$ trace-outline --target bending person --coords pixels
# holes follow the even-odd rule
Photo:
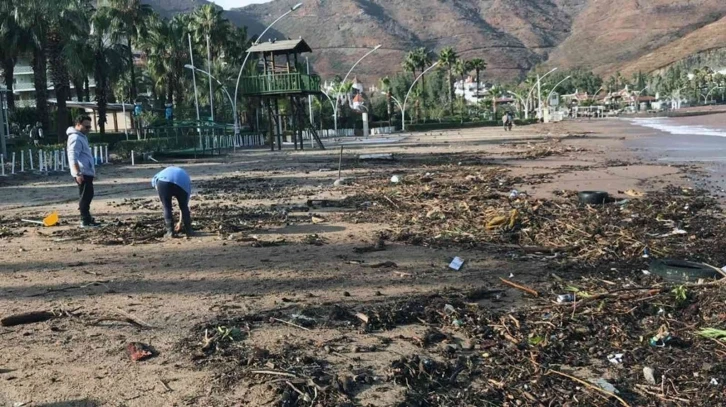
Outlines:
[[[181,212],[181,218],[178,226],[176,230],[180,230],[183,224],[183,230],[187,237],[191,237],[193,232],[191,216],[189,206],[189,201],[191,193],[191,180],[188,174],[182,169],[178,167],[167,167],[153,177],[151,184],[157,191],[163,207],[164,216],[166,231],[165,237],[170,238],[175,236],[175,230],[172,209],[172,198],[176,198],[178,204]]]

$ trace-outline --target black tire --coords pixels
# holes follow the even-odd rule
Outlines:
[[[609,196],[607,192],[599,191],[582,191],[578,193],[579,202],[586,204],[597,205],[607,203],[609,200]]]

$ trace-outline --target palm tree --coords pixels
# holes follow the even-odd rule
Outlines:
[[[138,41],[141,39],[146,38],[150,21],[154,16],[154,12],[150,5],[140,3],[142,0],[106,0],[104,6],[112,23],[116,35],[124,38],[126,42],[128,63],[127,64],[130,74],[130,79],[131,85],[130,89],[132,101],[138,96],[136,76],[133,60],[133,52],[132,41]]]
[[[498,86],[494,86],[489,91],[492,97],[492,106],[493,120],[497,120],[497,99],[504,95],[503,89]]]
[[[46,51],[49,25],[46,20],[51,14],[49,2],[42,0],[19,0],[13,4],[3,3],[6,7],[12,7],[11,11],[17,25],[26,35],[32,57],[32,64],[36,105],[36,114],[44,129],[50,129],[48,102],[47,65]]]
[[[452,70],[458,58],[456,51],[451,47],[445,47],[441,52],[439,56],[439,62],[442,67],[447,70],[447,83],[449,100],[450,114],[453,115],[453,91]]]
[[[148,35],[149,59],[149,69],[157,91],[165,96],[166,103],[176,102],[177,105],[182,105],[184,101],[184,96],[182,83],[185,76],[185,70],[184,66],[189,60],[189,51],[187,45],[187,21],[181,14],[168,21],[161,21]]]
[[[465,79],[466,75],[470,72],[471,68],[470,62],[462,59],[456,61],[453,67],[454,74],[456,74],[460,78],[462,85],[462,90],[466,90],[464,88]],[[465,99],[465,93],[463,93],[461,98]]]
[[[416,71],[418,68],[417,59],[416,55],[414,51],[409,51],[406,55],[402,63],[402,68],[406,71],[411,73],[415,80],[416,75]]]
[[[478,97],[478,93],[480,88],[480,72],[486,69],[487,68],[487,64],[486,63],[483,59],[479,58],[474,59],[470,61],[471,64],[471,68],[475,70],[476,72],[477,95]]]
[[[70,80],[69,65],[76,62],[67,59],[68,49],[74,41],[78,41],[87,34],[87,7],[91,5],[83,1],[64,0],[54,4],[52,10],[47,10],[50,14],[46,16],[47,32],[46,52],[48,59],[51,79],[53,84],[56,98],[56,130],[59,142],[63,142],[66,136],[66,129],[70,126],[68,110],[66,103],[70,98]]]
[[[107,105],[111,83],[120,77],[127,68],[129,62],[127,58],[128,52],[127,46],[116,41],[117,39],[112,34],[114,27],[113,17],[103,10],[94,14],[87,46],[88,53],[93,57],[92,63],[95,85],[95,96],[98,112],[98,122],[100,134],[105,134],[105,129]]]
[[[15,5],[19,0],[7,0],[0,5],[0,67],[3,70],[4,82],[7,89],[7,103],[10,110],[14,109],[13,81],[14,73],[14,69],[19,55],[27,49],[27,43],[26,36],[23,29],[18,25],[13,12]]]

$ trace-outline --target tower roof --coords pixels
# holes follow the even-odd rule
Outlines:
[[[269,41],[254,45],[247,50],[247,53],[272,53],[276,54],[299,53],[312,52],[312,50],[306,42],[301,38],[293,40]]]

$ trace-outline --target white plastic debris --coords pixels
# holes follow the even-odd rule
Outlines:
[[[595,381],[595,384],[604,390],[613,394],[618,394],[619,392],[613,385],[602,378],[600,378]]]
[[[607,356],[608,361],[614,364],[621,364],[623,359],[624,355],[623,353],[618,353],[616,354],[611,354]]]
[[[516,199],[518,198],[520,194],[518,190],[515,189],[511,191],[509,195],[509,199]]]
[[[454,270],[459,271],[463,265],[464,264],[464,260],[458,257],[455,257],[449,265],[449,269],[450,268]]]
[[[393,175],[390,180],[390,182],[396,184],[401,182],[402,178],[401,176],[397,175]]]
[[[710,383],[710,384],[715,386],[719,385],[719,383],[717,379],[715,378],[711,378]]]
[[[646,381],[648,383],[652,385],[656,385],[657,383],[653,369],[649,367],[644,367],[643,370],[643,374]]]

